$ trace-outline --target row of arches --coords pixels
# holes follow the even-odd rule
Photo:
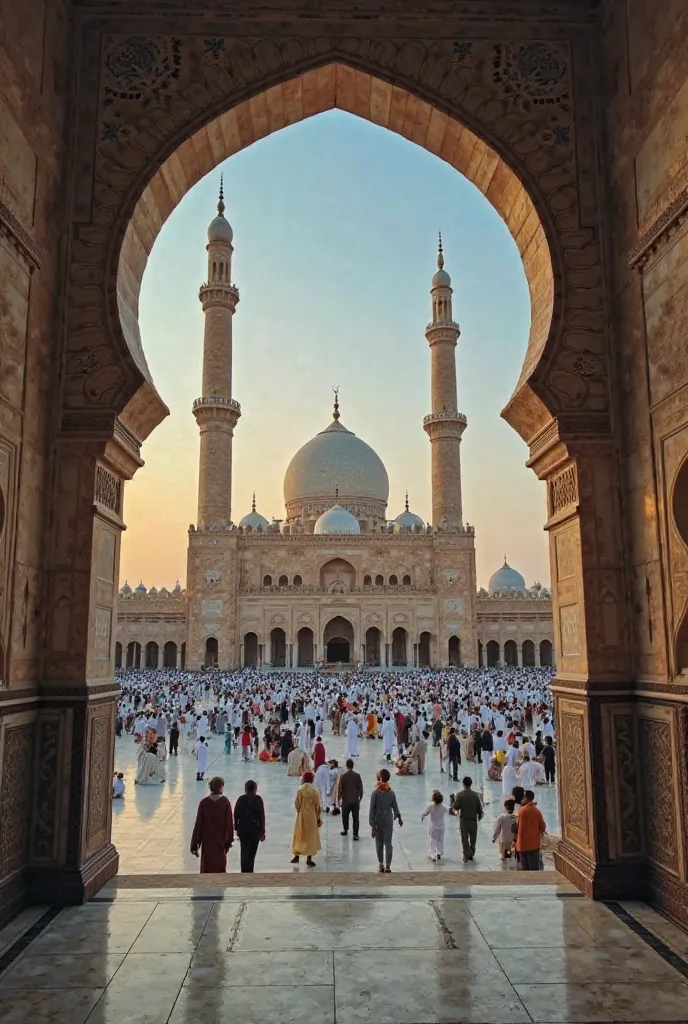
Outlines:
[[[263,575],[262,587],[271,587],[275,586],[280,587],[285,587],[290,586],[299,587],[303,585],[303,581],[302,576],[298,574],[294,575],[291,581],[287,575],[283,574],[278,577],[275,577],[270,574]]]
[[[186,657],[186,642],[179,644],[171,640],[164,643],[161,650],[160,645],[155,641],[148,641],[144,648],[139,641],[129,641],[125,651],[121,642],[117,641],[115,645],[115,669],[160,668],[184,668]]]
[[[502,648],[497,640],[491,640],[484,644],[479,639],[478,644],[478,667],[494,667],[499,665],[532,667],[541,666],[550,668],[553,664],[553,646],[551,641],[547,639],[541,640],[537,646],[533,640],[527,639],[522,642],[520,649],[515,639],[507,639]]]
[[[342,616],[335,616],[324,628],[319,658],[314,631],[306,625],[298,630],[295,645],[287,645],[285,630],[277,626],[270,631],[268,651],[264,652],[255,631],[248,631],[242,638],[242,666],[247,667],[258,667],[262,662],[275,668],[294,667],[312,667],[317,660],[347,664],[357,660],[353,624]],[[369,666],[391,666],[404,667],[410,664],[428,668],[431,664],[431,634],[427,630],[421,633],[411,656],[407,630],[399,625],[392,631],[391,642],[385,642],[380,627],[370,626],[365,632],[360,661]],[[449,666],[459,667],[461,663],[461,640],[455,635],[448,639],[447,658]],[[208,651],[206,651],[206,664],[208,664]],[[210,637],[207,644],[215,639]]]
[[[401,580],[397,574],[391,574],[386,581],[382,574],[378,574],[373,578],[369,575],[365,576],[363,582],[364,587],[369,587],[376,586],[376,587],[388,585],[389,586],[411,586],[412,580],[409,574],[402,575]]]

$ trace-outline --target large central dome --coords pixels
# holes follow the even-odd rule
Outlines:
[[[288,520],[315,518],[335,504],[339,504],[360,519],[384,520],[389,491],[389,483],[386,469],[375,451],[340,422],[338,406],[336,402],[333,422],[304,445],[291,460],[284,478],[284,498]]]

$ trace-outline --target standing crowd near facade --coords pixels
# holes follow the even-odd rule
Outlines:
[[[324,815],[341,816],[341,836],[359,842],[363,801],[368,801],[368,825],[376,846],[379,872],[391,872],[393,833],[404,825],[396,789],[392,789],[391,777],[425,776],[458,784],[461,764],[480,765],[482,789],[503,803],[492,838],[504,866],[513,858],[523,870],[539,870],[545,824],[534,798],[536,787],[554,785],[556,751],[548,672],[539,669],[427,670],[407,672],[303,673],[142,671],[123,674],[117,734],[132,737],[139,750],[135,786],[164,784],[167,758],[189,756],[196,759],[196,780],[203,783],[208,767],[208,737],[223,737],[223,755],[232,755],[231,765],[253,762],[281,766],[286,775],[300,780],[295,796],[291,863],[315,867]],[[220,775],[210,780],[211,792],[200,803],[190,850],[201,853],[201,871],[224,871],[235,831],[241,837],[241,870],[252,871],[258,846],[265,837],[265,810],[254,780],[249,780],[233,812]],[[483,817],[483,799],[466,774],[460,791],[444,795],[438,785],[420,819],[428,828],[427,855],[435,864],[444,861],[446,818],[457,816],[464,864],[475,858],[479,822]],[[370,795],[356,766],[362,743],[379,742],[380,764]],[[123,798],[125,781],[119,771],[113,783],[113,797]],[[343,745],[344,758],[327,756]]]

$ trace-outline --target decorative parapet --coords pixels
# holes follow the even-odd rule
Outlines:
[[[430,424],[455,422],[459,424],[464,428],[467,424],[467,419],[465,415],[455,410],[440,410],[440,411],[428,414],[423,419],[423,425],[425,429]]]
[[[663,256],[666,251],[688,228],[688,169],[677,184],[675,197],[646,229],[629,253],[629,263],[632,268],[638,267],[641,271],[649,269]]]
[[[392,595],[397,594],[403,595],[420,594],[432,595],[438,592],[437,588],[433,586],[423,587],[419,585],[390,585],[349,587],[345,590],[333,590],[327,587],[322,587],[314,585],[302,584],[303,585],[269,586],[260,586],[244,585],[239,588],[239,594],[266,595],[276,594],[298,596],[302,594],[340,596],[347,594],[378,596],[382,594]]]
[[[192,407],[193,411],[202,407],[229,407],[241,415],[241,406],[235,399],[218,396],[204,396],[194,400]]]

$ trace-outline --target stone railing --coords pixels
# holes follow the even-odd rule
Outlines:
[[[451,321],[435,321],[427,323],[425,330],[426,332],[437,329],[448,328],[454,331],[460,332],[460,326],[457,322]]]
[[[281,594],[314,594],[329,595],[333,597],[344,596],[348,594],[365,595],[396,594],[422,593],[429,594],[436,594],[436,588],[431,586],[423,587],[419,585],[369,585],[354,587],[341,591],[333,591],[328,588],[309,584],[295,585],[291,584],[281,586],[277,585],[265,586],[243,585],[239,588],[239,594]]]
[[[241,413],[241,406],[236,400],[220,396],[202,396],[193,401],[192,409],[204,406],[225,406],[233,408]]]
[[[465,425],[467,424],[467,419],[465,415],[455,410],[441,410],[424,416],[423,421],[424,425],[436,422],[447,422],[458,421]]]

